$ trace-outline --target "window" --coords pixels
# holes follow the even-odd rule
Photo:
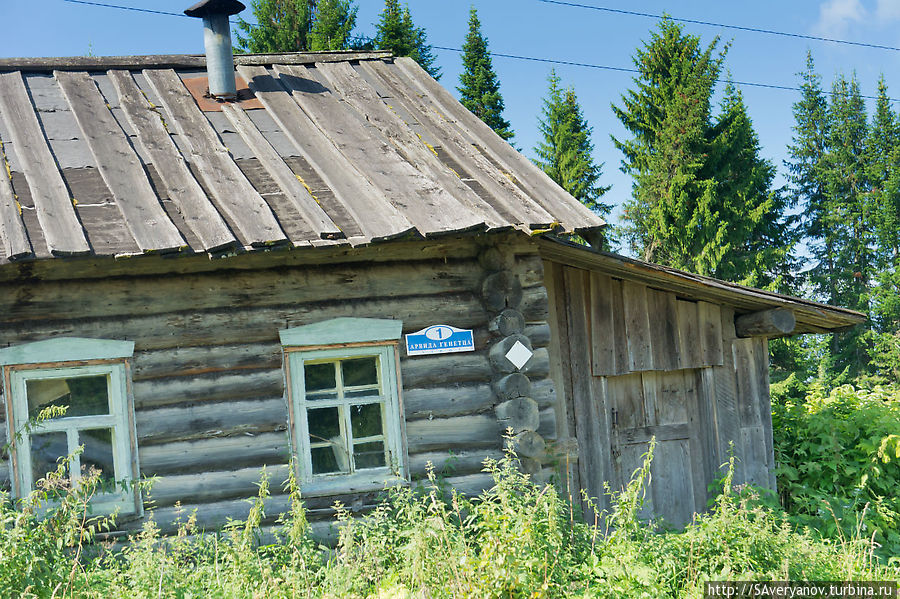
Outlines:
[[[56,470],[60,459],[80,451],[68,464],[68,483],[74,487],[91,470],[99,471],[100,485],[92,500],[94,513],[137,513],[141,508],[139,493],[130,484],[138,471],[132,402],[129,396],[128,359],[133,353],[133,342],[63,338],[0,349],[6,403],[8,434],[12,442],[12,480],[16,497],[26,497],[46,474]],[[38,422],[40,415],[53,407],[65,409]]]
[[[403,450],[403,423],[399,387],[397,344],[401,334],[402,322],[393,320],[341,318],[280,331],[285,354],[288,402],[298,475],[305,494],[319,494],[381,488],[386,482],[406,480],[405,457]]]

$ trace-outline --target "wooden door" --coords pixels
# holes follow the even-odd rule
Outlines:
[[[605,378],[607,407],[610,411],[610,432],[613,487],[620,490],[631,480],[636,470],[641,467],[651,439],[656,439],[649,484],[645,492],[642,516],[660,518],[672,526],[680,527],[690,522],[694,512],[704,510],[706,501],[705,468],[701,446],[698,402],[701,379],[697,369],[666,372],[645,372]]]

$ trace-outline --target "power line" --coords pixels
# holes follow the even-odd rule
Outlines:
[[[596,64],[536,57],[517,55],[494,52],[489,52],[492,56],[527,61],[537,62],[557,65],[572,66],[634,74],[641,74],[637,69]],[[731,83],[742,86],[798,92],[803,91],[801,88],[781,85],[764,83],[716,79],[720,83]],[[463,52],[462,48],[457,48],[433,45],[434,49],[459,53]],[[860,95],[860,98],[878,100],[877,96]],[[829,95],[836,95],[834,92],[822,89],[822,93]],[[900,99],[888,98],[892,102],[900,102]]]
[[[658,19],[666,17],[673,21],[715,27],[794,38],[856,46],[861,47],[894,51],[900,51],[898,47],[817,36],[759,28],[674,17],[667,15],[649,13],[584,4],[560,0],[537,0],[544,3],[606,12],[610,13]]]
[[[85,0],[61,0],[65,2],[76,4],[117,9],[138,12],[170,16],[174,16],[188,18],[193,18],[183,13],[179,13],[142,8],[116,5]],[[230,21],[231,24],[237,24],[237,21]]]

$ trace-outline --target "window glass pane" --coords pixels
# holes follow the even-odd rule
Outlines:
[[[354,439],[359,438],[382,435],[382,403],[374,403],[376,404],[358,405],[350,406],[351,414],[352,431]]]
[[[98,490],[105,492],[112,492],[116,490],[116,484],[113,454],[113,431],[109,428],[101,429],[79,430],[79,444],[83,445],[84,449],[80,457],[82,477],[88,476],[94,469],[100,472]]]
[[[315,391],[327,390],[336,388],[335,375],[335,365],[332,361],[328,363],[312,364],[304,364],[304,370],[305,388],[307,393]]]
[[[336,451],[346,453],[343,449],[337,450],[332,447],[311,448],[312,468],[313,474],[322,474],[348,472],[349,468],[342,469],[338,464]]]
[[[356,469],[376,468],[386,466],[384,446],[382,441],[357,444],[354,447],[354,456]]]
[[[380,397],[380,388],[375,387],[368,389],[360,389],[349,391],[345,391],[344,396],[346,398],[356,399],[365,398],[371,398]]]
[[[344,387],[377,384],[377,369],[375,357],[345,360],[341,362]]]
[[[311,443],[328,442],[335,437],[340,437],[339,411],[337,407],[332,408],[316,409],[308,409],[308,426]]]
[[[337,391],[327,391],[325,392],[307,393],[305,397],[306,400],[309,401],[324,400],[337,399],[338,396]]]
[[[52,433],[35,434],[31,435],[30,440],[31,444],[32,482],[37,484],[37,481],[46,477],[49,472],[56,472],[60,458],[65,458],[68,454],[67,434],[63,432],[50,432]],[[68,467],[66,467],[66,476],[68,476]],[[68,478],[64,482],[68,487]]]
[[[26,391],[28,402],[28,413],[29,419],[36,418],[42,410],[52,406],[63,406],[67,408],[65,417],[109,414],[108,385],[108,375],[26,380]]]

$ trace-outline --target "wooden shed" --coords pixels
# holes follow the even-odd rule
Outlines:
[[[524,469],[545,481],[555,474],[598,498],[605,480],[617,487],[630,476],[652,435],[659,439],[649,510],[679,525],[705,506],[706,488],[733,443],[741,480],[773,486],[766,336],[838,329],[863,320],[859,313],[694,276],[559,240],[570,233],[593,239],[604,223],[498,137],[413,62],[378,52],[237,56],[238,100],[223,103],[207,99],[204,57],[180,56],[0,60],[0,140],[7,177],[0,177],[0,362],[6,451],[0,461],[0,480],[17,498],[28,493],[59,457],[84,446],[69,471],[74,485],[87,467],[99,468],[110,485],[96,501],[97,511],[119,509],[122,530],[138,528],[150,505],[164,531],[195,507],[200,526],[212,529],[246,513],[263,465],[273,480],[270,517],[288,506],[280,486],[293,462],[312,518],[327,521],[337,498],[356,511],[365,511],[385,484],[410,484],[432,462],[452,486],[471,494],[490,484],[481,461],[500,455],[504,429],[513,427]],[[48,406],[67,406],[65,414],[26,427]],[[119,482],[157,478],[149,496]],[[408,334],[428,339],[408,352]]]

